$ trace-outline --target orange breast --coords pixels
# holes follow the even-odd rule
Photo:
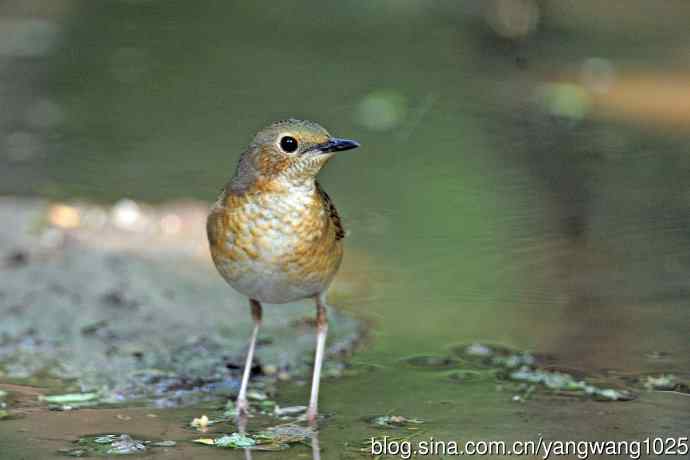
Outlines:
[[[327,202],[316,187],[307,194],[302,190],[282,190],[252,189],[241,195],[224,194],[212,209],[207,222],[207,228],[212,257],[221,275],[237,290],[251,296],[253,291],[271,290],[270,294],[276,298],[303,297],[315,295],[325,290],[337,271],[343,254],[342,241],[342,230],[333,218],[335,208]]]

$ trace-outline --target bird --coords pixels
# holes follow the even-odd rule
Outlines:
[[[292,118],[275,122],[260,130],[240,157],[234,175],[221,191],[207,218],[207,233],[212,260],[219,273],[232,288],[248,298],[253,325],[236,405],[237,417],[247,417],[248,411],[247,390],[264,304],[281,304],[312,298],[316,306],[316,342],[310,399],[307,411],[307,419],[313,423],[317,420],[320,375],[324,357],[328,325],[327,317],[326,292],[340,266],[343,255],[344,228],[334,203],[316,179],[317,174],[336,153],[360,147],[358,141],[334,137],[318,123]]]

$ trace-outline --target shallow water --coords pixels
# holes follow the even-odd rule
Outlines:
[[[31,62],[9,56],[1,78],[25,90],[8,99],[17,115],[1,127],[20,154],[0,158],[0,192],[113,202],[123,196],[155,202],[192,197],[210,202],[233,170],[238,156],[256,129],[272,120],[294,116],[319,120],[335,135],[359,139],[363,147],[332,160],[320,180],[337,204],[349,233],[347,250],[367,256],[358,275],[367,279],[367,290],[334,295],[331,304],[372,324],[371,339],[351,358],[353,375],[323,380],[321,407],[328,416],[319,432],[323,458],[357,458],[359,443],[371,436],[410,431],[373,428],[365,418],[386,413],[423,419],[422,436],[445,440],[492,439],[642,439],[649,435],[687,436],[690,425],[690,398],[682,392],[648,391],[636,386],[637,399],[626,402],[603,402],[537,390],[531,398],[514,400],[522,392],[493,378],[458,383],[441,370],[404,366],[400,358],[421,354],[447,355],[454,343],[500,343],[548,357],[548,365],[609,382],[667,373],[690,382],[688,326],[690,322],[690,156],[690,118],[647,116],[655,94],[625,93],[629,76],[646,75],[661,88],[667,75],[687,74],[677,37],[690,37],[680,18],[689,11],[681,2],[653,13],[669,27],[659,29],[640,4],[614,19],[598,9],[596,2],[581,2],[601,15],[601,22],[587,21],[587,11],[563,9],[566,1],[541,10],[539,27],[530,35],[514,40],[496,36],[476,3],[437,3],[433,8],[414,2],[329,6],[305,1],[300,7],[173,2],[64,2],[64,8],[39,13],[61,31],[49,51]],[[179,441],[164,454],[168,458],[244,458],[243,452],[221,451],[185,442],[198,435],[182,427],[209,407],[195,407],[150,413],[150,409],[124,408],[58,413],[37,410],[20,419],[0,421],[1,458],[47,458],[81,435],[112,432]],[[284,384],[276,397],[281,405],[304,404],[308,387]],[[309,458],[309,448],[292,446],[288,451],[255,455],[267,458]],[[680,114],[687,103],[680,94],[664,112]],[[586,87],[591,71],[597,83],[611,85],[609,94]],[[38,104],[39,123],[18,108]],[[605,96],[622,91],[637,105]],[[280,308],[268,308],[265,315],[280,315]],[[15,76],[29,74],[21,86]]]

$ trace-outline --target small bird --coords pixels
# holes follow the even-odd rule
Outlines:
[[[356,148],[360,145],[354,140],[334,138],[321,125],[310,121],[290,119],[276,122],[258,132],[246,151],[241,156],[234,176],[221,192],[207,219],[207,232],[212,258],[218,271],[231,287],[248,297],[254,323],[236,405],[238,416],[246,416],[248,409],[246,394],[256,341],[262,317],[262,303],[279,304],[305,299],[315,299],[317,336],[311,394],[307,414],[309,421],[316,421],[320,376],[327,332],[327,319],[325,294],[341,263],[345,233],[338,213],[330,198],[316,180],[316,175],[335,153]]]

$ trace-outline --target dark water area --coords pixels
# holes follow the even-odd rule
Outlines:
[[[388,433],[446,440],[643,439],[648,436],[687,436],[690,429],[690,338],[690,96],[684,83],[690,75],[688,5],[676,1],[653,7],[639,0],[611,9],[596,2],[539,1],[322,3],[135,1],[58,1],[53,8],[11,2],[0,11],[5,29],[17,26],[14,46],[0,47],[0,100],[9,109],[0,116],[0,194],[111,203],[125,197],[153,204],[188,198],[210,202],[232,174],[238,158],[255,131],[274,120],[295,117],[317,120],[335,135],[359,140],[363,148],[338,155],[322,172],[319,180],[337,205],[348,232],[345,254],[357,254],[368,289],[334,293],[331,304],[371,325],[370,337],[351,358],[351,373],[322,381],[321,409],[328,415],[319,432],[322,458],[360,458],[361,441]],[[215,449],[187,442],[199,436],[185,426],[210,407],[175,408],[149,417],[150,409],[125,407],[61,412],[38,411],[0,423],[0,459],[49,458],[83,434],[131,432],[143,437],[179,441],[164,454],[169,458],[244,458],[245,452]],[[561,371],[601,386],[634,392],[632,401],[603,401],[490,375],[461,359],[443,367],[411,365],[404,358],[423,354],[452,359],[454,346],[475,343],[497,343],[535,356],[540,370]],[[419,430],[373,427],[366,417],[397,414],[426,421]],[[281,406],[304,404],[308,387],[285,383],[277,394]],[[313,451],[300,445],[281,452],[254,454],[266,458],[308,458]],[[648,379],[671,376],[675,384],[661,388]],[[482,378],[457,378],[451,371],[470,369]],[[258,418],[249,422],[259,429],[271,422]],[[268,308],[265,315],[280,315],[280,307]]]

